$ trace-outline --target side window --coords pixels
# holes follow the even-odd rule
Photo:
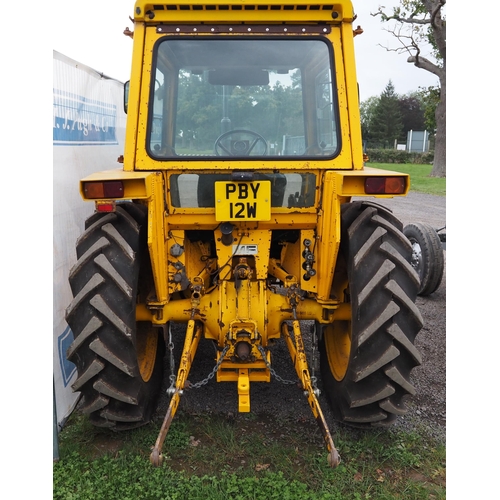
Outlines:
[[[130,85],[130,81],[126,81],[124,85],[124,111],[127,115],[128,109],[129,91]]]
[[[333,87],[331,79],[331,73],[329,67],[319,74],[316,80],[316,111],[318,131],[318,138],[319,144],[323,151],[327,151],[331,152],[337,149],[337,137],[335,127],[333,100]]]
[[[162,148],[162,138],[164,134],[164,126],[163,128],[166,96],[165,80],[164,75],[158,68],[155,74],[155,80],[153,96],[153,114],[150,139],[150,145],[149,143],[150,150],[158,154]]]

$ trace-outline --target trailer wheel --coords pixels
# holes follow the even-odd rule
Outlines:
[[[151,283],[150,263],[146,243],[146,207],[128,202],[118,205],[114,213],[96,213],[87,219],[84,232],[77,241],[77,262],[70,272],[69,280],[74,298],[66,312],[66,319],[73,332],[74,340],[67,352],[67,358],[77,366],[78,376],[72,387],[75,392],[80,391],[83,396],[82,410],[94,425],[120,430],[130,429],[146,424],[154,411],[162,380],[164,345],[162,337],[150,322],[136,322],[136,306],[138,302],[143,302]]]
[[[404,234],[409,240],[412,246],[412,253],[410,263],[415,269],[420,279],[420,286],[418,294],[422,296],[426,296],[435,292],[441,283],[444,271],[444,256],[441,241],[437,232],[432,226],[424,223],[412,223],[404,227]]]
[[[315,324],[319,330],[320,367],[323,388],[329,401],[335,419],[355,427],[372,427],[389,425],[407,411],[404,400],[408,394],[415,394],[415,390],[410,381],[410,371],[421,362],[421,356],[414,344],[415,338],[423,323],[421,315],[415,304],[419,282],[418,277],[408,261],[411,254],[411,246],[402,231],[402,225],[391,213],[381,206],[365,202],[352,202],[342,206],[342,240],[331,294],[344,302],[337,315],[338,319],[327,325]]]

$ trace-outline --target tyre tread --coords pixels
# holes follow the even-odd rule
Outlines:
[[[424,223],[412,223],[405,226],[404,231],[405,236],[410,242],[413,238],[421,246],[422,266],[421,275],[419,279],[420,285],[418,294],[421,296],[427,296],[435,292],[441,283],[444,273],[444,255],[441,241],[437,232],[431,225]]]
[[[341,251],[345,257],[349,279],[349,294],[352,309],[351,322],[352,327],[351,354],[346,374],[341,381],[334,378],[329,366],[323,333],[320,345],[323,386],[336,418],[346,423],[360,427],[375,427],[391,425],[399,415],[406,413],[404,400],[407,395],[414,395],[416,391],[410,380],[411,370],[422,362],[422,358],[414,343],[417,334],[423,324],[422,316],[415,304],[419,283],[419,277],[409,262],[412,246],[403,231],[403,225],[391,212],[377,204],[355,201],[342,206],[342,222]]]
[[[66,357],[77,365],[78,372],[77,379],[72,385],[73,391],[80,391],[83,396],[81,410],[88,415],[93,425],[122,430],[138,427],[148,422],[152,414],[161,383],[163,345],[160,337],[154,373],[147,383],[142,380],[135,351],[136,321],[135,317],[136,297],[138,292],[141,253],[147,257],[146,232],[147,207],[126,201],[116,207],[116,212],[107,214],[94,214],[85,222],[85,230],[77,241],[77,261],[71,270],[69,279],[74,298],[66,310],[66,319],[74,334],[74,339],[67,351]]]

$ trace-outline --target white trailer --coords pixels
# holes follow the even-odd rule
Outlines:
[[[58,425],[62,426],[78,401],[78,395],[72,392],[71,385],[76,378],[76,367],[66,359],[66,351],[73,339],[72,333],[64,318],[66,308],[73,299],[68,281],[69,271],[76,261],[75,242],[84,229],[84,221],[94,210],[93,205],[83,202],[78,191],[79,180],[93,172],[118,168],[117,158],[123,154],[126,116],[123,105],[123,83],[106,76],[55,51],[53,55],[53,268],[54,275],[53,292],[53,371]]]

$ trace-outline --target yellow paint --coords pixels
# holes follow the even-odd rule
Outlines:
[[[239,369],[238,382],[238,390],[239,402],[238,406],[239,412],[250,412],[250,382],[248,374],[248,369]]]
[[[356,196],[365,196],[364,183],[367,176],[400,176],[407,179],[405,195],[410,187],[407,175],[364,168],[353,38],[353,8],[350,0],[337,0],[331,3],[315,0],[231,0],[221,3],[216,0],[187,0],[155,2],[140,0],[135,3],[132,63],[123,168],[94,174],[80,181],[80,192],[85,200],[82,183],[86,181],[123,180],[125,199],[148,207],[147,243],[154,282],[145,303],[137,304],[136,320],[160,327],[170,321],[185,323],[187,328],[184,348],[177,378],[177,390],[169,410],[171,418],[175,412],[201,335],[215,341],[219,349],[217,381],[237,382],[239,411],[250,412],[250,383],[270,381],[271,345],[273,340],[284,336],[300,381],[308,393],[308,401],[316,419],[324,420],[312,388],[300,330],[300,320],[314,320],[324,325],[329,367],[336,380],[341,380],[347,370],[350,351],[350,304],[345,302],[347,283],[344,265],[339,257],[341,205]],[[207,40],[215,37],[229,44],[236,37],[229,30],[235,26],[238,40],[265,37],[275,40],[324,40],[335,59],[333,77],[340,145],[337,155],[323,155],[324,145],[318,154],[299,154],[295,156],[227,157],[204,154],[205,158],[178,156],[156,158],[147,147],[151,115],[150,100],[155,98],[155,55],[159,41],[165,38]],[[270,206],[269,192],[254,194],[258,210],[253,217],[246,207],[241,219],[234,204],[246,202],[246,195],[258,185],[269,187],[270,182],[253,176],[270,177],[287,174],[286,186],[301,178],[300,192],[284,195],[282,206]],[[186,173],[203,183],[203,175],[225,173],[228,177],[217,181],[213,206],[187,200],[174,185]],[[318,94],[313,85],[304,95],[304,143],[319,135],[321,114],[315,101]],[[145,380],[149,379],[156,350],[155,337],[148,333],[137,346],[141,374]],[[174,116],[176,91],[171,91],[161,104],[171,120],[165,127],[163,136],[172,142],[175,135]],[[235,348],[238,341],[248,342],[251,347],[248,360],[238,359]],[[175,86],[175,65],[165,61],[165,86]],[[285,322],[292,322],[295,342],[291,339]],[[310,68],[311,79],[320,78],[321,72]],[[232,198],[234,185],[239,192],[236,200]]]
[[[137,328],[136,349],[139,371],[142,378],[145,382],[149,381],[153,372],[157,355],[158,341],[158,330],[152,327],[147,323],[139,323]]]

